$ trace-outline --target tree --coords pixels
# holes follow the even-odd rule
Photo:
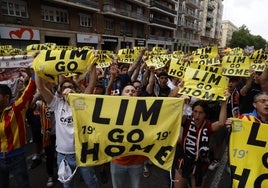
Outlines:
[[[255,49],[265,49],[267,43],[268,42],[259,35],[252,35],[249,30],[246,26],[247,25],[242,25],[238,30],[233,32],[232,37],[232,38],[229,43],[229,46],[232,48],[239,47],[243,49],[247,46],[254,46]]]

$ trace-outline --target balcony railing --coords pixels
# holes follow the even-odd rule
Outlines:
[[[150,7],[155,7],[165,11],[169,13],[173,13],[171,14],[175,15],[178,13],[176,11],[170,8],[163,5],[156,1],[151,1],[150,5],[152,6]]]
[[[98,9],[99,7],[99,2],[98,2],[91,0],[64,0],[67,2],[72,2],[73,3],[86,5],[91,7],[94,8]]]
[[[200,8],[200,3],[196,0],[186,0],[186,2],[185,0],[186,4],[193,6],[196,8]]]
[[[158,40],[167,41],[171,42],[175,40],[171,37],[164,37],[150,34],[149,37],[149,39],[154,40]]]
[[[135,18],[133,19],[141,20],[145,22],[149,22],[149,18],[141,14],[135,13],[137,12],[132,12],[128,10],[124,9],[116,8],[114,6],[110,5],[104,5],[103,8],[103,12],[116,14],[126,17]]]
[[[173,28],[176,28],[176,25],[173,23],[171,23],[167,21],[155,18],[154,17],[151,21],[151,23],[153,23],[165,26]]]

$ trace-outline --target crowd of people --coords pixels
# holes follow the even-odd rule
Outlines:
[[[139,188],[141,176],[150,177],[150,159],[144,156],[135,155],[121,157],[101,166],[101,180],[97,178],[94,167],[76,167],[74,136],[74,127],[71,108],[66,99],[68,93],[79,93],[103,95],[138,97],[183,97],[185,102],[182,123],[182,131],[177,144],[172,170],[171,187],[204,187],[204,181],[208,170],[214,170],[221,159],[223,150],[228,144],[228,138],[230,133],[231,117],[247,118],[257,122],[268,123],[268,61],[264,62],[267,66],[263,72],[255,72],[251,69],[251,78],[242,78],[234,75],[229,77],[229,84],[225,91],[226,101],[206,101],[189,96],[181,95],[177,92],[184,84],[182,79],[168,75],[168,62],[165,67],[157,69],[145,65],[143,57],[146,49],[142,48],[138,57],[132,64],[119,63],[117,58],[112,61],[110,67],[104,68],[98,68],[94,65],[81,80],[78,75],[69,77],[60,75],[57,83],[50,83],[34,73],[32,69],[23,70],[19,80],[23,83],[22,87],[0,84],[0,112],[1,116],[0,125],[0,187],[9,188],[9,175],[13,174],[19,187],[26,188],[31,187],[29,180],[25,154],[26,132],[27,123],[31,128],[35,151],[31,168],[38,166],[42,161],[42,154],[45,153],[47,176],[47,187],[53,187],[57,174],[54,170],[55,162],[59,168],[61,161],[65,159],[73,171],[80,173],[86,187],[100,187],[99,181],[107,183],[107,172],[111,173],[112,184],[114,188],[123,188],[127,185],[132,188]],[[60,180],[65,188],[76,187],[73,179]]]

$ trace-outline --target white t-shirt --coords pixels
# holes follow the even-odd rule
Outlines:
[[[55,117],[56,137],[56,151],[60,153],[67,154],[73,154],[75,153],[74,132],[74,128],[72,114],[71,108],[68,103],[61,98],[59,98],[56,94],[53,99],[49,105],[51,111],[54,111]]]

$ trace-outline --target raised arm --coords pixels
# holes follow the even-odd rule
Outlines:
[[[246,96],[247,92],[249,91],[252,86],[253,77],[255,73],[255,72],[252,68],[251,66],[249,70],[251,74],[249,78],[248,77],[245,84],[240,90],[241,97],[242,96]]]
[[[37,88],[42,96],[44,100],[47,104],[50,104],[54,96],[53,92],[51,90],[47,85],[48,85],[48,82],[43,79],[36,74],[35,76],[35,80]]]
[[[94,90],[94,86],[95,88],[97,78],[96,65],[93,65],[89,71],[88,70],[89,78],[89,82],[86,88],[85,89],[84,93],[88,94],[92,94]]]
[[[116,75],[118,70],[117,65],[116,63],[112,63],[110,66],[110,76],[108,84],[106,88],[105,94],[107,95],[111,95],[111,92],[114,81],[116,79]]]
[[[216,131],[220,129],[220,128],[224,126],[227,119],[227,105],[228,99],[230,96],[229,90],[228,92],[227,89],[225,93],[226,99],[225,101],[221,101],[221,107],[219,115],[219,120],[213,123],[212,124],[212,131]]]
[[[155,75],[155,71],[154,67],[150,67],[149,70],[150,68],[150,73],[148,85],[146,87],[146,91],[149,95],[153,94],[154,90],[154,85],[156,80]]]
[[[146,50],[146,48],[142,48],[142,50],[141,50],[139,55],[132,64],[129,68],[128,71],[129,76],[132,77],[132,75],[134,71],[138,66],[139,65],[141,65],[142,59],[143,56]]]

